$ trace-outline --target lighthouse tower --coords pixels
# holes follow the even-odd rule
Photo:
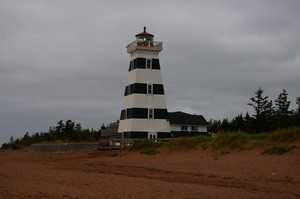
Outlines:
[[[168,114],[164,92],[159,60],[159,52],[162,51],[162,42],[153,41],[154,35],[146,32],[146,27],[144,27],[144,31],[136,35],[135,34],[136,40],[127,45],[127,52],[130,54],[131,58],[129,66],[129,75],[124,95],[118,131],[121,134],[122,138],[166,138],[171,136],[170,129],[170,125],[168,119]]]

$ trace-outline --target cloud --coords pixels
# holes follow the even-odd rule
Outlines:
[[[101,124],[113,122],[119,118],[123,94],[128,75],[129,56],[126,52],[126,45],[134,40],[134,35],[142,31],[143,26],[147,26],[147,30],[155,35],[155,40],[163,42],[163,50],[160,55],[160,59],[168,109],[171,111],[182,110],[190,113],[203,114],[206,119],[214,119],[231,118],[240,113],[244,114],[252,109],[247,104],[259,85],[272,100],[285,88],[289,94],[289,98],[292,102],[291,108],[295,108],[294,101],[299,94],[300,36],[298,1],[239,1],[235,0],[225,1],[192,1],[188,3],[180,1],[154,1],[150,3],[138,1],[125,2],[121,1],[41,1],[0,1],[0,143],[8,141],[11,134],[15,137],[22,136],[26,132],[47,131],[49,126],[55,125],[57,121],[71,119],[82,124],[86,128],[100,128]]]

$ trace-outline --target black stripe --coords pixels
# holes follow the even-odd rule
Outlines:
[[[146,69],[146,58],[137,58],[133,60],[132,59],[133,63],[132,66],[130,61],[129,65],[129,71],[136,69],[136,68],[141,69]],[[151,68],[156,70],[160,70],[160,66],[159,59],[152,59],[152,66]]]
[[[136,63],[134,68],[136,68],[145,69],[146,67],[146,58],[136,58]]]
[[[162,84],[153,84],[153,94],[159,94],[164,95],[164,88]]]
[[[158,69],[159,71],[160,67],[159,59],[152,59],[152,69]]]
[[[138,132],[132,131],[130,132],[124,132],[124,138],[147,138],[148,136],[148,132]]]
[[[157,134],[157,138],[172,138],[171,133],[169,132],[158,132]]]
[[[120,120],[136,118],[137,119],[148,119],[148,108],[128,108],[130,109],[123,110],[121,111]],[[167,109],[154,109],[154,119],[168,119],[168,114]]]
[[[147,84],[141,83],[134,83],[136,84],[131,84],[125,87],[125,91],[124,96],[137,93],[138,94],[147,94]],[[162,84],[153,84],[153,94],[162,95],[164,95],[164,89]]]
[[[168,119],[168,114],[167,109],[154,109],[154,118],[157,119]]]
[[[131,138],[148,138],[148,133],[150,132],[140,131],[131,131],[129,132],[124,132],[124,138],[128,139]],[[171,138],[171,133],[169,132],[157,132],[157,138]]]

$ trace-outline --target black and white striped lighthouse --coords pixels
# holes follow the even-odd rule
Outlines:
[[[170,129],[170,125],[168,119],[168,114],[160,67],[159,54],[162,50],[162,42],[153,41],[154,35],[147,32],[144,26],[144,31],[136,35],[135,34],[136,40],[127,45],[127,52],[130,54],[131,58],[129,66],[129,76],[124,95],[118,131],[123,138],[165,138],[171,136]]]

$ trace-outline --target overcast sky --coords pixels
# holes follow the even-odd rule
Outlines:
[[[165,1],[157,0],[148,1],[100,0],[28,0],[24,1],[0,0],[0,144],[9,141],[10,136],[21,137],[27,132],[31,133],[47,131],[50,126],[55,126],[57,121],[70,119],[77,123],[81,123],[83,128],[99,129],[102,123],[108,124],[119,119],[124,89],[127,81],[130,56],[126,51],[126,45],[135,40],[135,34],[142,32],[144,26],[147,26],[147,31],[155,35],[154,40],[163,42],[163,51],[159,54],[168,110],[173,111],[183,111],[193,114],[202,114],[207,120],[214,119],[233,118],[239,114],[252,113],[252,108],[246,105],[260,86],[264,90],[265,95],[274,100],[281,93],[283,88],[287,90],[292,110],[296,107],[295,100],[300,94],[300,0],[221,0],[217,1],[205,0],[184,1],[174,0]]]

